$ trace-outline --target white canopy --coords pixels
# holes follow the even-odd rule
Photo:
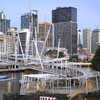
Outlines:
[[[46,74],[30,74],[28,75],[24,75],[24,77],[28,77],[40,79],[48,79],[51,78],[49,79],[54,78],[58,78],[59,76],[58,75]]]

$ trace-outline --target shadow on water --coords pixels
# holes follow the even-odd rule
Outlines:
[[[3,96],[3,100],[40,100],[40,96],[51,97],[55,97],[56,99],[57,100],[68,100],[68,97],[67,99],[66,95],[52,94],[43,93],[41,92],[42,93],[37,93],[25,95],[13,94],[6,94]]]
[[[67,98],[66,95],[52,94],[40,93],[36,93],[34,94],[25,95],[13,94],[7,94],[3,96],[3,100],[40,100],[40,96],[54,97],[56,97],[56,100],[70,100],[70,99]],[[72,99],[71,100],[100,100],[100,90],[99,92],[84,94],[80,94],[76,96]]]
[[[67,96],[67,95],[52,94],[51,95],[46,93],[41,93],[43,94],[39,93],[27,95],[21,95],[17,94],[21,92],[18,91],[20,91],[20,87],[19,80],[21,79],[22,73],[10,73],[10,76],[9,74],[5,74],[7,75],[15,78],[17,80],[5,82],[0,82],[0,100],[39,100],[39,97],[42,96],[56,97],[57,99],[55,100],[69,100],[71,99],[66,98],[68,97]],[[80,94],[75,97],[73,99],[70,100],[94,100],[100,100],[100,90],[99,92],[84,94]],[[28,73],[24,73],[24,74],[28,74],[32,72],[26,72]],[[12,94],[7,94],[10,93]],[[2,95],[3,95],[3,99],[2,96]],[[6,95],[4,95],[2,94],[4,94]]]
[[[100,100],[100,91],[97,92],[85,94],[79,94],[72,99],[73,100]]]

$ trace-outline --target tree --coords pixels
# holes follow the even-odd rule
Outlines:
[[[57,58],[61,58],[65,57],[64,53],[63,52],[59,52],[59,57]]]
[[[57,58],[57,55],[58,51],[56,50],[50,50],[48,51],[44,54],[52,58]],[[61,51],[60,50],[58,58],[62,58],[65,57],[65,54]]]
[[[100,71],[100,46],[99,46],[95,54],[95,55],[91,61],[93,69],[99,71]]]

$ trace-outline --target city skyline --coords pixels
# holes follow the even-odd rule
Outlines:
[[[20,23],[21,15],[28,12],[33,9],[38,10],[39,16],[39,22],[51,22],[52,18],[51,19],[52,14],[52,10],[56,8],[57,7],[76,7],[78,11],[78,24],[79,28],[87,28],[85,27],[93,28],[97,28],[95,27],[100,26],[100,22],[99,19],[100,15],[99,11],[100,9],[99,5],[100,1],[96,0],[95,1],[87,0],[81,1],[83,0],[74,0],[74,1],[72,0],[68,1],[70,0],[64,1],[66,0],[44,0],[44,2],[43,2],[39,0],[15,0],[17,1],[10,0],[10,2],[9,2],[6,0],[5,1],[1,1],[0,4],[0,10],[3,10],[6,14],[9,19],[10,17],[11,23],[11,25],[14,26],[20,27]]]

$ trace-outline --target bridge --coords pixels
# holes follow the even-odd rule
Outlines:
[[[33,70],[37,70],[39,73],[40,74],[27,75],[23,75],[21,81],[20,79],[21,85],[21,89],[20,93],[22,94],[26,94],[40,91],[49,93],[66,94],[70,96],[71,98],[78,94],[78,93],[82,93],[93,92],[97,90],[100,90],[100,72],[94,71],[88,68],[82,68],[80,63],[67,62],[68,58],[68,57],[65,56],[61,58],[58,58],[59,56],[59,48],[60,44],[59,42],[57,54],[57,58],[53,58],[48,57],[43,54],[44,52],[45,45],[44,44],[43,48],[40,53],[38,50],[37,39],[30,40],[31,32],[29,32],[28,35],[25,45],[26,45],[26,48],[23,48],[23,44],[20,37],[19,33],[18,32],[17,37],[15,43],[15,50],[14,54],[8,54],[4,57],[1,57],[0,66],[1,67],[0,72],[7,71],[17,71],[29,69]],[[89,84],[93,84],[88,80],[93,80],[95,83],[95,88],[94,85],[92,89],[88,89]],[[33,51],[33,47],[35,44],[36,54],[34,55]],[[20,52],[18,52],[19,50],[19,46],[20,48]],[[47,36],[48,37],[49,34],[47,34]],[[35,37],[37,37],[36,35]],[[45,40],[45,44],[46,42]],[[34,42],[34,45],[33,44]],[[3,59],[4,58],[6,59]]]
[[[77,65],[73,63],[69,62],[57,63],[58,62],[54,63],[47,63],[49,64],[45,63],[44,62],[43,67],[42,69],[41,64],[37,66],[33,66],[37,63],[33,64],[31,62],[30,67],[31,65],[31,69],[39,71],[41,74],[42,72],[41,76],[46,74],[50,74],[52,76],[48,77],[49,76],[45,77],[41,77],[43,78],[38,77],[39,74],[37,74],[34,78],[34,73],[31,77],[31,75],[27,76],[29,75],[23,76],[23,77],[21,81],[21,93],[24,94],[31,93],[39,91],[40,91],[44,92],[43,91],[47,93],[60,94],[66,94],[72,98],[77,95],[77,94],[82,93],[92,92],[100,90],[100,72],[94,71],[88,68],[82,68],[78,63]],[[90,89],[88,88],[89,84],[91,84],[93,83],[88,81],[91,80],[93,80],[95,85],[96,86]],[[42,85],[42,86],[40,85],[41,83]],[[60,85],[61,84],[63,85]]]

